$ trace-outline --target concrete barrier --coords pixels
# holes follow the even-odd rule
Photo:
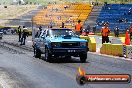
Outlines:
[[[125,46],[126,48],[125,47],[126,51],[125,53],[127,58],[128,58],[132,59],[132,45],[127,45]]]
[[[102,54],[106,54],[106,44],[105,43],[101,45],[103,46],[100,48],[100,53]]]
[[[105,51],[107,55],[111,55],[112,53],[112,44],[110,43],[106,43],[106,51]]]
[[[88,42],[88,47],[90,52],[96,52],[96,41],[94,37],[90,36],[82,36],[81,34],[80,38],[83,39],[87,40]]]
[[[125,37],[119,37],[122,43],[125,43]]]
[[[125,54],[125,57],[132,59],[132,45],[126,45],[120,44],[116,44],[104,43],[100,49],[100,53],[103,54],[105,54],[110,55],[123,57]]]
[[[111,47],[112,51],[111,49],[112,53],[111,55],[116,56],[123,56],[124,55],[123,52],[124,52],[123,49],[123,45],[121,44],[111,44]]]
[[[124,53],[123,49],[123,45],[121,44],[114,44],[108,43],[104,43],[101,48],[100,51],[101,54],[104,54],[116,56],[123,56],[123,51]]]

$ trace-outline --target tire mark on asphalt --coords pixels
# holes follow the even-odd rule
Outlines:
[[[12,76],[12,74],[11,74],[5,69],[1,67],[0,68],[0,84],[2,88],[28,88],[28,87],[24,85],[22,81],[19,80],[19,81],[15,78],[17,77]]]

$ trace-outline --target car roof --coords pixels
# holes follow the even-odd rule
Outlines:
[[[65,28],[49,28],[49,30],[71,30],[73,29]]]
[[[73,29],[65,28],[45,28],[41,31],[45,32],[43,31],[54,30],[71,30]]]

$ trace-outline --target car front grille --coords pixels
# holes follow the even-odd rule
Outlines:
[[[73,48],[81,46],[80,45],[80,43],[78,42],[64,42],[60,44],[62,45],[61,46],[64,48]]]

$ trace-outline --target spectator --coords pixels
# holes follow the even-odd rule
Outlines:
[[[130,28],[130,40],[132,40],[132,25]]]
[[[88,35],[91,29],[89,25],[88,24],[86,28],[81,30],[81,34],[84,35]]]
[[[118,20],[120,24],[121,23],[124,21],[121,19]]]
[[[22,34],[21,30],[21,26],[19,26],[18,29],[19,41],[18,42],[22,41],[21,40],[21,34]]]
[[[23,28],[23,32],[22,33],[21,44],[19,45],[25,45],[26,37],[28,37],[28,34],[27,29],[24,25]]]
[[[66,4],[64,7],[65,11],[68,7]]]
[[[94,35],[96,31],[96,26],[94,26],[93,29]]]
[[[91,28],[88,24],[85,31],[86,31],[86,34],[90,34],[89,33],[91,29]]]
[[[115,37],[118,37],[119,35],[119,29],[116,25],[116,28],[114,30]]]
[[[42,30],[42,29],[41,25],[38,29],[37,33],[36,33],[35,37],[37,37],[41,34]]]
[[[60,28],[64,28],[64,22],[62,22],[62,27]]]
[[[78,35],[82,34],[81,33],[82,28],[81,21],[82,20],[78,20],[78,22],[75,26],[75,30]]]
[[[100,21],[98,24],[101,26],[105,25],[104,24],[104,21]]]
[[[131,15],[131,7],[128,12],[128,15]]]
[[[108,24],[106,23],[105,22],[104,27],[103,26],[101,30],[102,38],[102,44],[106,42],[107,44],[109,41],[109,36],[108,38],[110,31],[109,27],[108,29]]]
[[[57,19],[60,20],[61,20],[61,16],[57,16]]]

